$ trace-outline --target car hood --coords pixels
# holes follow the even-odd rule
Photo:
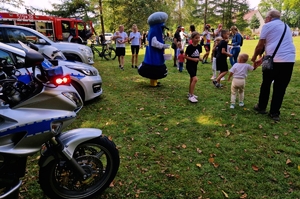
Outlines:
[[[86,48],[90,49],[88,46],[76,43],[66,42],[54,42],[54,45],[57,46],[66,46],[74,48]]]
[[[59,65],[63,65],[69,67],[69,68],[80,69],[87,69],[91,70],[93,69],[95,70],[96,68],[92,66],[81,62],[73,61],[62,60],[58,60],[59,64]]]

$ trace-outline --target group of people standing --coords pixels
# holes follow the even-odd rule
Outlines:
[[[185,58],[186,62],[186,68],[190,76],[189,87],[188,100],[193,103],[198,102],[198,96],[194,95],[195,86],[198,80],[197,75],[197,66],[199,62],[206,63],[209,56],[211,39],[214,38],[214,45],[212,51],[213,84],[217,88],[221,88],[222,84],[220,82],[223,77],[229,72],[228,82],[233,77],[231,85],[231,101],[230,108],[235,108],[237,93],[239,93],[239,106],[244,107],[244,95],[245,81],[248,71],[254,70],[263,63],[263,58],[262,54],[268,55],[273,57],[273,69],[263,71],[263,76],[258,103],[254,106],[254,110],[261,114],[265,114],[269,99],[271,85],[273,82],[273,91],[269,115],[275,122],[279,121],[280,109],[282,104],[286,89],[290,81],[295,60],[295,47],[293,43],[292,35],[288,26],[280,20],[281,13],[273,9],[268,12],[265,20],[265,24],[262,29],[259,41],[255,49],[254,54],[251,59],[253,65],[246,64],[250,56],[242,52],[240,55],[243,39],[236,26],[229,28],[233,37],[229,45],[229,38],[230,34],[229,30],[224,30],[221,23],[215,31],[210,32],[210,25],[206,24],[202,35],[195,30],[195,26],[191,24],[190,31],[190,41],[184,53],[184,58],[180,57],[180,64]],[[179,25],[174,37],[173,45],[174,51],[174,66],[176,66],[177,57],[176,52],[181,39],[179,33],[181,28]],[[203,44],[205,51],[203,58],[199,57],[202,52],[202,46],[200,41],[201,35],[204,40]],[[229,71],[227,62],[228,56],[232,67]],[[287,31],[285,35],[277,34],[283,32],[285,25]],[[275,51],[277,44],[280,45],[277,52]],[[284,38],[280,44],[279,41],[281,36]],[[219,74],[215,73],[219,70]]]
[[[219,24],[216,30],[212,29],[209,24],[205,24],[204,32],[201,34],[195,30],[195,26],[191,24],[189,34],[185,33],[183,27],[178,26],[173,40],[172,47],[174,50],[174,67],[179,63],[179,71],[182,71],[184,62],[186,61],[186,69],[190,75],[188,100],[193,103],[198,102],[198,97],[194,93],[196,84],[198,80],[197,75],[197,66],[199,62],[208,63],[211,47],[211,42],[214,38],[214,44],[212,49],[211,58],[213,72],[212,83],[217,88],[222,88],[221,80],[229,72],[228,82],[232,76],[231,91],[231,101],[230,108],[235,108],[237,93],[239,94],[239,106],[244,106],[244,95],[245,81],[248,71],[254,70],[263,63],[263,54],[272,56],[273,60],[273,69],[264,71],[263,72],[258,103],[254,106],[254,110],[262,114],[267,114],[266,110],[269,100],[271,83],[273,83],[273,91],[270,108],[269,115],[274,121],[279,121],[280,109],[282,104],[286,89],[290,81],[295,61],[295,47],[293,43],[292,34],[289,27],[285,23],[280,20],[281,13],[275,9],[268,11],[265,20],[265,24],[262,29],[258,43],[251,59],[252,65],[246,64],[250,56],[242,52],[240,55],[243,39],[236,26],[232,26],[229,30],[223,29],[222,24]],[[132,68],[137,68],[139,50],[142,43],[142,36],[138,31],[135,23],[132,27],[132,31],[128,37],[122,25],[119,26],[119,31],[115,32],[113,38],[116,42],[116,51],[118,58],[120,69],[124,69],[125,43],[131,41],[132,61]],[[203,44],[205,51],[203,57],[200,56],[202,52],[201,37],[204,39]],[[230,71],[227,62],[227,57],[229,57],[231,66]],[[188,39],[188,45],[185,50],[185,43],[187,37]],[[229,43],[230,30],[232,35],[231,43]],[[286,33],[282,35],[281,34],[286,26]],[[278,52],[273,53],[279,44]],[[283,40],[278,42],[282,36]]]
[[[126,49],[125,49],[127,41],[128,42],[130,42],[131,46],[131,51],[132,55],[131,60],[132,65],[130,66],[133,68],[138,68],[138,57],[139,51],[146,43],[146,32],[140,33],[136,24],[132,24],[132,30],[129,35],[125,32],[124,31],[124,26],[122,25],[119,26],[118,31],[115,32],[112,38],[112,40],[114,40],[116,44],[116,56],[118,57],[119,67],[122,70],[124,70],[124,57],[126,53]]]

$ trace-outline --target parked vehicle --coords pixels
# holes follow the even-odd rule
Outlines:
[[[41,33],[46,36],[50,39],[54,41],[65,41],[78,43],[83,44],[87,44],[87,39],[92,36],[95,32],[91,21],[85,22],[78,18],[63,18],[54,16],[38,15],[32,14],[28,12],[27,14],[20,13],[16,13],[0,12],[0,23],[3,24],[22,26],[30,28],[35,30]]]
[[[44,48],[48,46],[53,46],[62,51],[68,60],[72,60],[82,62],[90,65],[94,64],[93,58],[93,54],[90,47],[81,44],[64,42],[55,42],[51,40],[46,36],[32,29],[23,26],[7,25],[0,24],[0,36],[1,34],[0,42],[6,43],[17,48],[22,48],[18,42],[18,41],[22,41],[23,43],[32,42],[37,45],[42,54]]]
[[[77,112],[82,108],[82,102],[74,87],[67,85],[61,85],[57,86],[57,79],[63,75],[61,67],[42,68],[40,64],[44,59],[40,54],[35,51],[28,49],[24,46],[26,50],[24,67],[34,66],[33,69],[32,81],[27,84],[19,81],[14,77],[18,75],[16,70],[12,67],[5,66],[8,60],[4,59],[1,60],[2,69],[12,68],[11,72],[2,70],[0,80],[1,92],[0,99],[3,101],[0,106],[0,198],[18,198],[18,192],[19,188],[22,184],[21,178],[25,175],[27,157],[32,155],[40,151],[39,168],[39,181],[41,188],[47,196],[53,199],[67,199],[71,198],[76,199],[92,198],[105,190],[113,180],[118,170],[120,161],[118,151],[115,144],[102,134],[101,129],[88,128],[74,129],[66,132],[62,132],[75,118]]]
[[[113,36],[113,33],[105,33],[105,40],[107,41],[111,41]]]
[[[75,87],[77,91],[80,95],[83,101],[87,101],[95,98],[101,95],[103,91],[102,88],[102,79],[97,69],[89,65],[80,62],[72,61],[67,61],[63,54],[57,48],[50,46],[45,46],[43,55],[48,59],[58,59],[58,65],[63,67],[64,74],[69,74],[71,78],[71,84]],[[28,74],[27,68],[24,68],[25,52],[22,50],[5,44],[0,42],[0,59],[4,59],[7,58],[7,62],[11,65],[15,65],[21,74]],[[51,65],[48,61],[47,63]]]

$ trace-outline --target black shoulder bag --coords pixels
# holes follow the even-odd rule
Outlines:
[[[263,57],[263,60],[261,66],[262,64],[262,71],[272,70],[273,68],[273,58],[274,58],[281,43],[285,34],[286,30],[286,23],[285,26],[284,31],[275,50],[272,56],[271,55],[267,55]]]

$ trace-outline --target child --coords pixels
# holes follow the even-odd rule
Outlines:
[[[228,55],[230,57],[233,55],[227,52],[227,50],[228,44],[227,46],[229,35],[229,31],[227,30],[221,30],[221,35],[222,39],[220,42],[218,46],[216,58],[216,62],[217,70],[221,71],[216,80],[213,80],[213,84],[218,88],[222,87],[221,83],[220,85],[221,78],[225,76],[228,72],[228,68],[227,59]]]
[[[222,37],[217,37],[214,42],[214,45],[212,51],[212,72],[213,74],[211,78],[213,80],[217,79],[216,78],[216,71],[217,73],[216,66],[216,56],[219,42],[222,40]]]
[[[177,58],[178,58],[179,72],[182,72],[183,68],[183,66],[185,58],[184,54],[184,50],[180,50],[180,53]]]
[[[192,42],[192,44],[188,45],[188,46],[185,52],[186,66],[186,68],[190,76],[189,92],[188,96],[188,100],[193,103],[194,103],[198,102],[197,98],[199,98],[195,95],[194,94],[195,84],[197,83],[198,79],[196,75],[197,73],[197,66],[199,61],[203,61],[202,60],[200,57],[201,52],[202,54],[202,49],[201,45],[199,45],[200,38],[200,34],[198,32],[194,31],[191,36]]]
[[[230,108],[234,110],[236,98],[236,93],[238,90],[239,94],[239,106],[242,107],[244,106],[244,95],[245,79],[247,76],[248,71],[253,71],[255,68],[252,66],[246,63],[248,59],[249,56],[246,54],[240,54],[238,57],[238,63],[234,64],[233,66],[229,71],[230,73],[228,79],[229,82],[232,75],[233,77],[233,78],[231,86],[231,103]]]
[[[177,65],[177,69],[179,70],[179,68],[178,57],[182,48],[182,44],[183,43],[179,42],[177,44],[176,54],[177,62],[176,61]]]

